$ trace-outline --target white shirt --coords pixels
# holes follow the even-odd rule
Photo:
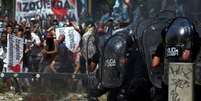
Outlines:
[[[34,44],[38,45],[42,42],[41,41],[39,37],[36,33],[32,32],[31,31],[32,42],[34,42]]]

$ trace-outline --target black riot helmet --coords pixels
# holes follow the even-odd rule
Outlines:
[[[166,51],[165,52],[165,56],[169,58],[170,61],[175,61],[173,62],[179,61],[183,61],[183,59],[181,57],[185,49],[190,50],[191,50],[191,59],[188,61],[190,61],[194,60],[195,56],[198,53],[194,50],[198,50],[194,48],[196,48],[197,47],[197,43],[199,43],[199,36],[195,29],[194,25],[193,24],[188,18],[182,17],[176,17],[169,25],[169,26],[162,31],[163,42],[165,43],[165,47]]]
[[[178,17],[176,18],[170,23],[168,27],[164,29],[162,33],[163,41],[165,41],[166,44],[174,44],[185,43],[191,41],[192,41],[193,35],[196,34],[196,33],[193,23],[188,19],[184,17]]]

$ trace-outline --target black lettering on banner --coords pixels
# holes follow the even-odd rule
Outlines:
[[[45,8],[51,8],[53,6],[51,4],[53,3],[50,2],[44,2]]]
[[[30,2],[29,7],[30,10],[35,10],[35,3],[34,2]]]
[[[75,14],[74,12],[70,11],[69,10],[68,15],[71,19],[76,19]]]
[[[40,1],[32,2],[26,2],[20,3],[19,1],[18,5],[20,6],[18,6],[21,12],[22,11],[27,12],[31,10],[33,10],[42,9],[43,7],[46,8],[48,4],[48,2],[46,2],[43,0],[38,0]],[[47,4],[47,5],[46,6],[46,4]]]
[[[64,5],[65,8],[70,8],[70,6],[67,0]]]
[[[37,8],[38,9],[42,9],[42,1],[41,0],[36,2]]]
[[[52,2],[52,7],[55,8],[73,8],[68,2],[67,0],[64,2],[60,1],[56,2],[57,3]]]
[[[43,4],[45,9],[46,8],[46,4],[45,0],[40,0],[41,4],[41,7]]]
[[[22,6],[20,2],[17,2],[17,6],[19,9],[19,11],[22,11]]]
[[[28,12],[29,11],[28,4],[29,3],[25,2],[21,4],[23,4],[23,11]]]
[[[57,6],[58,8],[62,8],[63,3],[64,2],[60,1],[58,3],[57,1]]]
[[[52,7],[55,8],[62,8],[63,4],[63,2],[61,1],[57,1],[59,2],[54,3],[56,2],[52,2]]]

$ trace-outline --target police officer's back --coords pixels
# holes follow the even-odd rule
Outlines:
[[[199,49],[199,46],[200,42],[198,33],[197,33],[193,24],[190,20],[184,17],[178,17],[174,19],[173,19],[171,23],[165,28],[163,30],[161,33],[162,39],[162,41],[157,48],[157,49],[154,55],[153,54],[152,64],[152,68],[156,69],[158,68],[162,68],[164,69],[163,80],[163,85],[164,83],[161,93],[162,99],[159,99],[159,101],[166,101],[168,96],[168,89],[167,85],[168,79],[168,69],[167,64],[171,62],[193,62],[196,58],[197,53]]]

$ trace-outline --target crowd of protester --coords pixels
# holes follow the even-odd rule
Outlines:
[[[1,34],[1,47],[4,48],[4,53],[6,53],[7,41],[7,35],[10,34],[16,35],[16,36],[24,39],[24,48],[23,67],[23,71],[30,72],[65,72],[74,73],[72,72],[78,73],[80,68],[79,61],[79,56],[81,55],[79,51],[73,53],[64,45],[65,35],[61,35],[60,34],[59,39],[55,39],[56,35],[55,29],[59,26],[62,27],[75,26],[75,29],[80,32],[79,27],[78,29],[77,25],[73,24],[68,20],[62,25],[59,25],[59,23],[57,20],[53,19],[49,16],[47,21],[44,27],[42,27],[40,23],[41,22],[39,19],[35,18],[31,18],[30,20],[24,19],[20,20],[22,21],[18,23],[16,21],[12,21],[8,19],[5,19],[4,22],[5,27],[2,33]],[[2,72],[3,63],[3,59],[2,59],[0,68],[1,66],[1,70]]]
[[[7,36],[11,34],[24,39],[23,63],[23,68],[22,72],[30,72],[51,73],[75,73],[77,74],[81,72],[84,73],[86,72],[86,68],[85,59],[81,53],[81,48],[80,46],[82,42],[80,39],[80,45],[76,47],[73,51],[70,51],[67,47],[64,41],[65,41],[65,35],[61,34],[57,39],[56,36],[56,28],[61,27],[74,27],[75,30],[80,34],[81,38],[86,32],[89,33],[95,32],[96,27],[92,24],[87,24],[77,25],[73,22],[68,19],[66,19],[61,23],[53,17],[52,16],[48,16],[47,21],[46,19],[45,23],[38,18],[37,17],[29,19],[23,19],[19,22],[10,20],[7,16],[3,22],[4,22],[4,26],[0,39],[0,46],[3,51],[1,55],[0,63],[0,67],[1,71],[3,71],[3,67],[5,67],[5,61],[7,49]],[[5,86],[9,87],[12,85],[11,82],[7,81]],[[4,79],[7,80],[9,79]]]

